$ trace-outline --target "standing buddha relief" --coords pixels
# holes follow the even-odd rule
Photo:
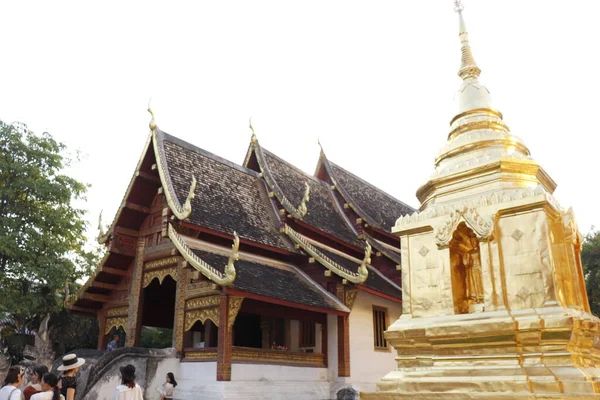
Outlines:
[[[483,283],[479,241],[474,232],[462,221],[454,232],[449,245],[450,251],[451,266],[453,295],[455,312],[458,314],[467,313],[483,309],[478,305],[483,304],[484,297],[483,294]]]

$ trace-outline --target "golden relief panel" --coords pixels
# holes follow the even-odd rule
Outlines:
[[[233,326],[235,321],[235,320],[240,309],[244,298],[243,297],[231,296],[233,297],[229,297],[228,306],[228,327],[230,331]]]
[[[161,285],[166,276],[171,276],[176,282],[178,279],[178,273],[176,267],[172,267],[170,268],[162,269],[150,271],[148,272],[144,272],[143,283],[143,288],[147,287],[156,277]]]
[[[345,295],[345,305],[351,310],[356,299],[358,294],[358,290],[356,289],[349,289],[351,290],[346,290]]]
[[[112,308],[107,310],[107,317],[126,316],[127,316],[129,311],[128,307],[121,307],[117,308]]]
[[[276,363],[312,366],[322,366],[324,362],[323,354],[319,353],[304,353],[284,351],[233,347],[232,352],[232,362],[259,362]]]
[[[214,296],[210,296],[191,299],[186,301],[185,306],[186,304],[186,309],[200,308],[207,307],[212,307],[219,306],[220,302],[220,298],[219,294]]]
[[[152,261],[144,263],[144,270],[149,270],[151,269],[164,267],[177,264],[179,260],[179,257],[175,256],[174,257],[170,257]]]
[[[198,320],[204,324],[209,318],[217,327],[219,325],[220,313],[219,307],[213,307],[211,308],[206,308],[189,311],[185,311],[185,331],[189,331]]]
[[[114,328],[118,329],[120,327],[124,329],[122,330],[126,330],[128,325],[128,318],[126,317],[115,317],[111,318],[107,318],[106,320],[105,329],[105,334],[109,334],[112,329]]]
[[[175,346],[176,352],[181,353],[183,350],[183,342],[185,323],[184,319],[185,313],[185,290],[186,286],[178,283],[176,291],[176,298],[175,311],[176,315],[175,334]],[[179,274],[181,281],[185,282],[187,278],[187,271],[184,267],[184,261],[178,263],[178,268]]]

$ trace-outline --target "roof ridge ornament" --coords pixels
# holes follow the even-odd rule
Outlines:
[[[297,215],[293,215],[297,218],[301,219],[306,215],[308,210],[307,207],[307,203],[309,202],[310,198],[310,186],[306,181],[305,184],[305,191],[302,199],[298,207],[297,208]]]
[[[97,239],[96,237],[98,244],[103,244],[107,241],[109,236],[109,232],[104,232],[103,223],[102,218],[103,210],[101,210],[99,215],[98,222],[98,229],[99,233]]]
[[[183,218],[177,217],[181,220],[188,218],[191,214],[192,210],[191,202],[195,197],[195,190],[197,182],[197,181],[194,175],[192,175],[192,179],[189,191],[183,206],[182,209],[184,217]]]
[[[481,69],[477,65],[472,53],[468,37],[468,34],[462,13],[464,9],[464,6],[461,0],[454,0],[455,7],[454,10],[458,13],[459,19],[459,35],[461,42],[461,65],[458,74],[463,80],[472,79],[477,79],[481,73]]]
[[[151,120],[149,123],[149,127],[152,132],[153,132],[156,130],[157,126],[154,114],[151,108],[151,99],[152,101],[151,97],[148,102],[148,107],[147,111],[149,112],[151,116]]]
[[[249,129],[251,130],[252,134],[251,139],[251,143],[256,144],[258,140],[253,127],[252,124],[252,120],[251,122],[252,117],[250,117],[249,120]]]
[[[205,276],[209,279],[221,286],[228,286],[232,284],[236,278],[235,261],[239,260],[239,238],[234,231],[234,243],[232,247],[232,253],[225,268],[223,273],[218,270],[207,263],[193,252],[187,245],[183,239],[170,222],[168,225],[168,236],[186,261]]]
[[[302,235],[294,230],[287,224],[285,224],[284,231],[292,241],[306,251],[310,256],[314,258],[329,271],[334,273],[345,280],[357,284],[361,284],[365,282],[368,277],[368,270],[366,266],[370,260],[370,250],[365,252],[365,259],[359,266],[356,272],[351,271],[336,262],[320,251],[317,247],[312,244]]]
[[[368,270],[367,266],[370,265],[371,261],[372,247],[368,241],[366,241],[365,255],[357,271],[359,277],[366,279],[368,276]]]

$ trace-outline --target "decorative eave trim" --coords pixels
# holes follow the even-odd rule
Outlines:
[[[338,181],[336,177],[332,167],[329,161],[322,150],[322,157],[321,157],[324,161],[323,163],[327,172],[335,187],[340,193],[347,203],[351,209],[368,223],[371,227],[382,230],[379,223],[377,222],[361,208],[357,205],[355,203],[352,198]]]
[[[304,195],[298,207],[294,206],[288,198],[284,195],[282,190],[276,182],[271,173],[263,157],[262,149],[256,140],[251,143],[251,147],[254,151],[262,174],[267,184],[272,190],[279,201],[290,215],[297,219],[302,219],[308,212],[307,204],[310,199],[310,185],[305,180],[305,190]]]
[[[186,244],[181,236],[180,236],[169,222],[168,229],[168,235],[175,246],[187,262],[209,279],[222,286],[228,286],[232,284],[236,278],[235,261],[239,260],[239,236],[234,231],[234,243],[232,247],[232,253],[225,268],[224,273],[222,273],[197,256]]]
[[[191,202],[195,196],[196,178],[192,174],[192,178],[189,191],[183,206],[181,204],[174,190],[164,155],[164,146],[161,139],[159,137],[158,131],[156,128],[152,130],[152,141],[159,174],[162,185],[165,189],[164,192],[168,206],[176,217],[180,220],[185,220],[190,216],[192,211]]]
[[[307,252],[310,256],[314,257],[317,261],[329,270],[342,278],[356,284],[364,283],[368,277],[368,271],[367,266],[371,261],[371,246],[368,242],[365,251],[365,256],[356,273],[349,270],[332,260],[307,241],[302,235],[293,230],[290,226],[286,224],[284,229],[286,234],[298,245]]]
[[[401,267],[401,255],[392,251],[392,250],[388,249],[378,241],[378,240],[367,234],[363,234],[365,235],[366,242],[371,244],[374,248],[387,258]]]
[[[465,206],[461,209],[455,209],[446,220],[443,226],[440,227],[435,230],[435,241],[438,247],[446,247],[448,246],[457,227],[463,220],[471,228],[479,240],[488,240],[492,234],[493,230],[493,222],[486,218],[481,217],[474,207]]]

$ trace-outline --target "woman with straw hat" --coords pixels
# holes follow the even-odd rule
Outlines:
[[[66,400],[75,400],[76,389],[77,387],[76,374],[81,366],[85,364],[85,360],[81,358],[77,358],[76,354],[69,354],[63,357],[63,364],[57,368],[60,371],[64,371],[59,384],[60,389],[62,394]]]

